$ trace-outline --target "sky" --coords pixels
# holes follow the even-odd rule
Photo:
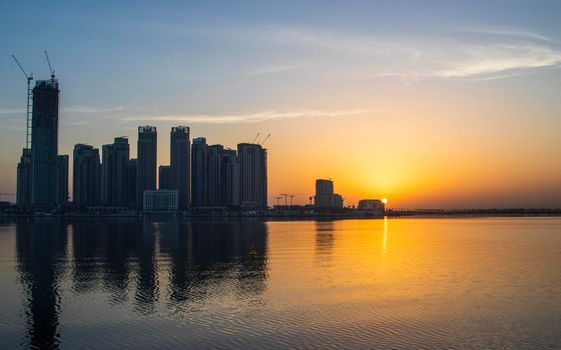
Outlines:
[[[348,206],[366,198],[388,198],[390,208],[561,207],[561,1],[265,1],[2,1],[0,10],[0,193],[15,194],[16,166],[25,142],[26,79],[11,57],[13,53],[38,80],[50,77],[43,51],[47,49],[61,86],[59,140],[59,153],[71,155],[74,144],[87,143],[100,148],[118,136],[129,136],[132,157],[136,156],[137,125],[155,125],[158,129],[158,164],[169,164],[169,133],[171,126],[188,125],[193,137],[205,136],[210,144],[223,144],[229,147],[271,134],[265,145],[268,150],[269,204],[274,204],[279,193],[294,193],[294,203],[308,203],[316,178],[330,178]],[[15,200],[4,195],[1,200]]]

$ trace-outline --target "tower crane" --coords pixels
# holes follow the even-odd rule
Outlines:
[[[293,204],[293,198],[296,196],[291,194],[289,197],[290,197],[290,204],[291,208]]]
[[[271,135],[270,132],[265,138],[259,145],[262,146],[264,145],[267,140],[268,140]]]
[[[13,53],[12,57],[21,70],[25,76],[27,80],[27,112],[26,119],[27,117],[26,126],[26,143],[25,147],[29,149],[31,148],[31,113],[32,101],[31,82],[33,79],[33,74],[32,72],[28,74],[17,59]]]
[[[48,64],[51,75],[50,74],[52,80],[53,79],[55,78],[55,72],[51,65],[47,51],[46,50],[44,51],[47,63]]]

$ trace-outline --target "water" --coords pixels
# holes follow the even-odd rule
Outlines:
[[[0,224],[0,348],[62,348],[143,349],[166,348],[218,349],[311,348],[402,348],[494,348],[561,349],[561,218],[460,218],[269,222],[257,221],[222,222],[132,219],[79,219],[67,221],[46,218]]]

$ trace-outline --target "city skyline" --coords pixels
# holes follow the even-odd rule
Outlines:
[[[244,2],[234,5],[178,4],[173,12],[154,4],[145,4],[142,11],[102,2],[79,10],[61,1],[54,6],[2,4],[1,27],[14,35],[6,38],[0,72],[5,77],[0,92],[4,96],[0,108],[3,127],[0,133],[0,193],[16,193],[16,168],[25,139],[25,80],[9,56],[13,52],[36,79],[47,79],[49,73],[41,51],[47,48],[61,84],[59,154],[71,155],[75,143],[91,144],[100,150],[118,136],[128,136],[131,156],[137,153],[135,127],[148,124],[165,131],[176,125],[190,126],[191,139],[205,136],[209,144],[235,145],[269,133],[269,199],[280,193],[296,193],[295,203],[305,204],[314,192],[314,179],[332,177],[347,206],[365,198],[389,198],[389,207],[561,207],[561,139],[561,108],[557,102],[561,84],[561,29],[555,14],[561,11],[558,2],[486,2],[484,14],[478,2],[448,6],[443,2],[411,2],[407,8],[387,2],[328,4],[318,2],[274,4]],[[58,24],[38,31],[40,23],[30,24],[30,31],[22,30],[14,24],[25,15],[43,12],[65,18],[65,25],[80,28],[80,37]],[[170,164],[168,132],[158,135],[158,166]],[[103,19],[104,11],[112,11],[112,19]]]

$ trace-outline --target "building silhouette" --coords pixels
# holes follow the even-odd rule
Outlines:
[[[316,182],[316,193],[314,197],[315,207],[322,209],[343,209],[343,199],[341,195],[334,193],[334,189],[333,182],[329,179],[317,179]]]
[[[129,177],[128,171],[130,154],[130,146],[126,137],[116,137],[113,144],[103,145],[102,150],[102,189],[102,203],[106,205],[120,207],[125,207],[129,205],[127,183],[128,185]]]
[[[188,126],[175,126],[177,127],[172,127],[170,135],[170,155],[171,177],[171,189],[174,189],[178,191],[178,206],[179,210],[185,210],[190,206],[191,194],[191,153],[190,130]]]
[[[223,200],[222,175],[222,159],[224,148],[222,145],[212,145],[208,147],[208,206],[220,206],[224,205]]]
[[[267,154],[266,149],[262,148],[259,144],[247,143],[240,143],[238,146],[238,156],[240,167],[240,202],[243,207],[256,208],[267,208]]]
[[[228,149],[223,151],[221,158],[221,178],[220,185],[222,194],[221,205],[229,207],[236,207],[240,205],[240,166],[237,155],[235,150]]]
[[[138,131],[137,160],[137,168],[136,177],[137,181],[136,185],[137,189],[136,193],[136,197],[138,209],[142,209],[143,192],[146,190],[156,190],[157,164],[157,131],[155,126],[139,126]]]
[[[137,202],[136,198],[137,192],[137,159],[130,159],[128,163],[128,171],[127,190],[128,208],[137,208]]]
[[[172,184],[171,175],[172,173],[171,166],[167,165],[161,165],[160,167],[159,165],[158,180],[158,189],[163,190],[170,190],[174,189]]]
[[[56,190],[56,204],[60,206],[65,206],[68,202],[69,195],[68,191],[69,155],[58,155],[57,159]]]
[[[209,189],[208,176],[208,146],[205,138],[201,137],[193,139],[192,150],[192,199],[191,204],[195,207],[204,207],[208,206],[208,194]]]
[[[31,204],[31,148],[24,148],[21,155],[20,161],[17,166],[17,177],[16,202],[18,206],[27,206]]]
[[[58,80],[53,78],[49,80],[41,80],[37,81],[33,91],[32,129],[31,150],[31,200],[34,205],[47,208],[56,205],[57,201],[57,166],[58,144],[59,90]]]
[[[99,150],[90,145],[78,144],[74,146],[73,159],[73,200],[75,207],[80,208],[91,206],[96,206],[100,204],[101,184],[100,178],[101,172],[99,154]]]

